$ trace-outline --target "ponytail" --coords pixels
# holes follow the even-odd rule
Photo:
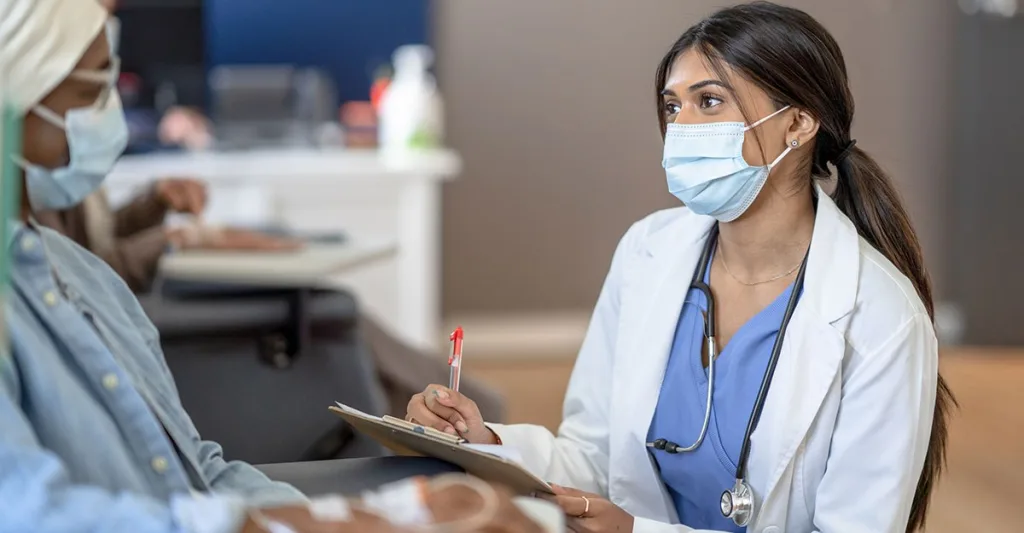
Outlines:
[[[837,205],[853,222],[859,234],[910,279],[934,322],[934,307],[932,290],[918,239],[897,192],[881,167],[865,152],[851,144],[835,159],[838,172],[837,184],[832,196]],[[948,416],[958,404],[941,373],[938,377],[933,423],[924,465],[913,500],[907,530],[911,532],[923,529],[926,520],[930,497],[939,476],[946,463],[946,448],[948,432]]]

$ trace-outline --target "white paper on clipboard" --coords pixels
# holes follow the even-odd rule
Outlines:
[[[475,450],[508,460],[520,465],[523,465],[523,459],[521,454],[517,448],[503,445],[493,445],[465,443],[463,447]]]

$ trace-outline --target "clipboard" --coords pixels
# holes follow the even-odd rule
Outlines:
[[[339,403],[335,406],[330,406],[329,410],[342,418],[356,430],[366,435],[400,455],[409,456],[428,456],[447,461],[463,468],[466,472],[486,481],[506,486],[516,494],[526,496],[536,493],[554,494],[549,485],[514,461],[467,447],[461,446],[461,439],[455,440],[452,436],[406,422],[401,424],[368,414]]]

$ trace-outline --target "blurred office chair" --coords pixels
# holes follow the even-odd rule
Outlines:
[[[178,283],[154,294],[140,296],[140,301],[160,333],[167,363],[175,379],[183,404],[203,438],[222,444],[226,457],[255,464],[295,462],[345,457],[380,456],[386,451],[366,436],[359,435],[326,409],[337,400],[377,416],[385,414],[386,404],[371,358],[358,334],[356,302],[344,293],[330,291],[267,289]]]

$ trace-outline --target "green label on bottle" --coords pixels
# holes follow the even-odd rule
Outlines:
[[[422,149],[436,148],[438,144],[436,137],[425,128],[421,127],[417,128],[409,140],[409,148]]]

